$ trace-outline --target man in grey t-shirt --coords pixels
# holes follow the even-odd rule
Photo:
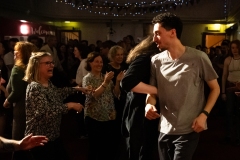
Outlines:
[[[191,160],[199,139],[199,135],[198,133],[206,129],[206,120],[218,97],[220,90],[217,81],[217,75],[213,68],[209,59],[205,53],[189,47],[183,46],[180,40],[182,29],[182,22],[180,18],[171,13],[163,13],[153,18],[153,22],[154,26],[153,31],[154,35],[153,40],[161,50],[166,50],[152,57],[151,77],[150,84],[158,87],[158,95],[148,95],[145,116],[150,120],[160,117],[160,124],[159,128],[160,132],[159,139],[159,155],[161,160]],[[207,101],[205,101],[204,92],[204,80],[210,88],[210,92]],[[156,98],[158,98],[160,102],[160,107],[161,115],[158,114],[154,105],[156,104]]]

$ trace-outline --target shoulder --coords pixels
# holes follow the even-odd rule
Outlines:
[[[196,59],[196,58],[201,59],[205,59],[209,60],[209,59],[208,55],[204,52],[191,47],[186,46],[186,51],[185,51],[188,57]]]
[[[232,57],[231,56],[227,56],[229,57],[225,58],[224,62],[229,63],[232,59]]]
[[[151,58],[151,60],[154,64],[155,61],[161,60],[168,57],[167,54],[167,50],[164,51],[159,53],[155,55]]]
[[[87,80],[92,79],[92,77],[90,73],[89,73],[83,77],[83,80]]]
[[[21,67],[14,65],[11,72],[14,74],[19,73],[17,74],[22,73],[24,74],[24,69],[21,68]]]
[[[36,91],[39,90],[37,91],[41,90],[42,86],[41,88],[41,84],[38,83],[33,81],[34,82],[30,82],[27,87],[27,91]]]
[[[51,50],[50,49],[48,45],[43,45],[45,46],[42,46],[40,50],[47,51]]]

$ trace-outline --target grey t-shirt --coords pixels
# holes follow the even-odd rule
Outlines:
[[[218,78],[217,74],[215,72],[209,59],[205,53],[190,47],[186,47],[185,53],[178,59],[172,60],[169,56],[167,50],[152,57],[151,75],[150,84],[156,86],[158,89],[158,96],[160,103],[161,118],[160,119],[160,132],[173,135],[185,134],[189,133],[193,131],[192,126],[193,121],[201,112],[205,105],[204,90],[204,81],[209,81]]]

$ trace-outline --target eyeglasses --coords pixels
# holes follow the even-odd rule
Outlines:
[[[54,65],[54,62],[52,61],[48,61],[44,62],[40,62],[40,64],[45,64],[47,66]]]

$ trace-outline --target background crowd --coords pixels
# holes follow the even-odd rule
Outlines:
[[[147,152],[156,148],[141,149],[141,146],[147,142],[143,137],[149,134],[143,130],[143,124],[149,123],[144,118],[144,108],[139,106],[135,99],[145,100],[147,93],[141,91],[136,85],[140,82],[148,83],[150,75],[143,77],[140,76],[144,70],[148,74],[150,69],[143,66],[149,64],[151,56],[160,52],[153,41],[151,36],[139,44],[135,44],[133,36],[128,35],[118,42],[97,40],[95,44],[88,44],[87,40],[76,40],[69,39],[68,44],[58,43],[56,36],[47,36],[45,44],[42,39],[35,35],[28,36],[28,42],[19,42],[19,39],[14,38],[0,42],[1,95],[0,100],[1,105],[0,110],[0,136],[17,140],[21,140],[25,135],[34,132],[30,128],[29,123],[24,123],[30,118],[25,114],[32,115],[28,112],[35,109],[27,109],[25,99],[28,103],[37,104],[28,99],[33,95],[26,97],[26,89],[29,82],[34,86],[36,79],[32,80],[23,81],[24,76],[33,52],[48,52],[50,59],[47,59],[46,67],[50,67],[43,71],[47,75],[46,82],[51,81],[47,86],[59,88],[69,87],[94,89],[95,93],[88,93],[84,90],[78,89],[78,92],[71,90],[62,90],[65,92],[64,99],[57,99],[57,104],[66,104],[73,102],[81,104],[83,106],[66,106],[70,109],[74,109],[80,111],[74,115],[77,117],[79,138],[88,138],[90,146],[90,159],[103,158],[112,160],[120,155],[124,157],[122,147],[122,123],[126,123],[131,124],[128,129],[132,132],[123,132],[124,136],[128,138],[126,142],[133,157],[136,152],[146,152],[148,156],[156,153],[147,153]],[[223,140],[223,144],[233,143],[240,146],[240,120],[239,99],[235,92],[239,91],[236,85],[240,80],[240,44],[239,40],[223,40],[221,46],[212,47],[208,49],[199,45],[196,48],[206,53],[219,77],[217,80],[221,88],[221,93],[215,105],[214,109],[218,110],[217,113],[226,115],[226,136]],[[20,160],[24,153],[15,152],[13,157]],[[57,133],[46,135],[51,140],[53,134],[54,140],[60,136]],[[97,144],[108,143],[109,148],[102,148]],[[147,53],[141,61],[141,56],[136,59],[142,51]],[[136,108],[124,108],[125,104],[131,106],[133,102]],[[137,126],[135,121],[139,120],[138,116],[142,117],[141,122]],[[158,119],[150,129],[155,129],[157,125]],[[61,114],[67,112],[62,105]],[[37,155],[44,151],[34,150]],[[150,141],[154,140],[158,133],[155,134]],[[59,132],[57,128],[50,132]],[[209,91],[205,89],[206,97]],[[138,94],[134,94],[129,91],[138,92]],[[119,85],[122,79],[122,84],[123,88]],[[54,95],[49,98],[55,100]],[[138,79],[136,79],[136,74],[139,73]],[[139,135],[135,137],[129,134]],[[122,77],[126,71],[125,78]],[[145,135],[136,134],[140,132]],[[145,61],[146,56],[149,61]],[[27,93],[31,93],[28,88]],[[139,69],[135,70],[136,65]],[[57,120],[60,123],[61,118]],[[51,92],[47,90],[43,92]],[[80,112],[84,108],[84,112]],[[134,115],[132,119],[130,115]],[[233,126],[237,124],[237,128]],[[44,132],[37,132],[40,133],[48,133]]]

